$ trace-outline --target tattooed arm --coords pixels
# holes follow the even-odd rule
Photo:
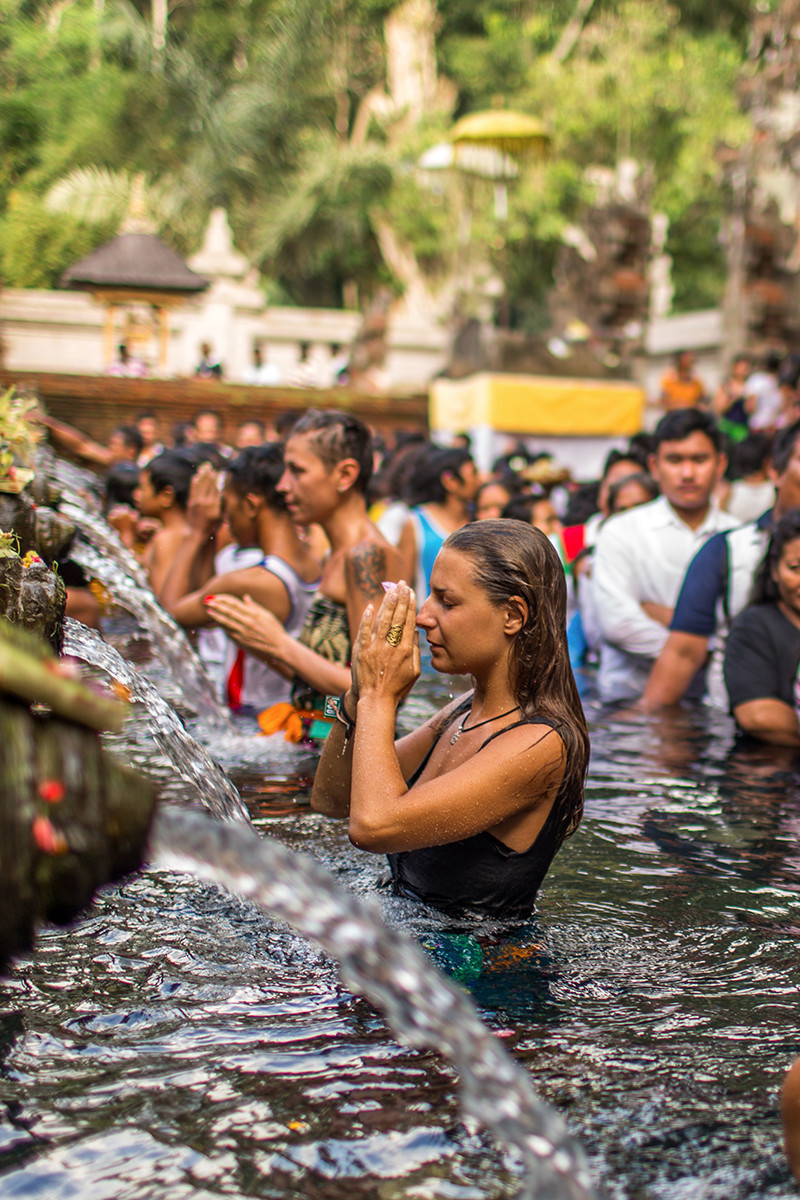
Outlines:
[[[345,574],[348,620],[352,644],[354,645],[365,606],[372,601],[378,609],[384,594],[381,585],[383,581],[397,582],[403,575],[401,559],[396,549],[378,535],[363,540],[355,545],[347,554],[345,561]]]

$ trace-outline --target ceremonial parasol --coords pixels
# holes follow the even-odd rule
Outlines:
[[[492,147],[512,157],[534,156],[543,157],[548,153],[551,136],[545,125],[538,119],[523,113],[507,110],[493,109],[486,111],[470,114],[460,119],[452,128],[450,138],[457,148],[461,146],[477,146]]]

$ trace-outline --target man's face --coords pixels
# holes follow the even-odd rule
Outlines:
[[[136,507],[143,516],[154,517],[161,517],[163,506],[159,498],[159,494],[154,491],[150,472],[145,469],[141,472],[139,485],[134,491],[133,496]]]
[[[257,540],[257,529],[252,506],[245,497],[241,496],[234,486],[229,481],[224,488],[222,497],[223,503],[223,509],[231,534],[238,545],[244,547],[255,545]]]
[[[288,437],[284,454],[284,471],[277,490],[285,496],[289,513],[293,521],[303,525],[323,521],[334,512],[341,501],[342,495],[337,486],[338,473],[336,468],[331,471],[317,454],[310,434],[299,434]]]
[[[475,464],[471,459],[462,464],[458,472],[447,472],[446,478],[450,481],[447,489],[468,505],[475,499],[481,480]]]
[[[219,442],[221,433],[220,425],[216,417],[210,414],[205,414],[197,418],[194,426],[197,439],[198,442],[215,444]]]
[[[156,420],[152,418],[142,418],[136,425],[146,447],[148,447],[154,444],[158,435],[158,428]]]
[[[705,433],[698,430],[681,440],[662,442],[650,460],[651,472],[668,502],[678,511],[693,512],[707,507],[714,488],[724,470],[726,461],[725,456],[718,453],[710,439]]]
[[[237,449],[242,449],[253,446],[260,446],[265,442],[264,434],[260,427],[254,423],[250,422],[244,422],[237,431],[236,444]]]
[[[643,469],[638,461],[626,459],[620,459],[609,468],[603,477],[598,492],[598,507],[605,516],[609,516],[608,503],[608,495],[611,487],[618,481]]]
[[[108,448],[111,455],[111,459],[112,463],[127,461],[134,461],[136,457],[135,447],[128,444],[121,433],[115,431],[110,436],[108,442]]]

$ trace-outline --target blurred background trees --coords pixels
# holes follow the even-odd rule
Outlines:
[[[510,318],[522,327],[539,328],[563,232],[587,198],[586,169],[633,158],[653,174],[653,207],[668,214],[676,310],[708,306],[720,300],[726,271],[718,233],[726,199],[714,155],[718,144],[741,145],[749,131],[736,99],[755,0],[486,0],[427,0],[263,0],[0,0],[0,275],[7,286],[52,287],[65,267],[113,234],[124,217],[134,179],[139,179],[150,218],[162,237],[185,254],[197,248],[211,209],[225,206],[240,249],[259,266],[270,298],[293,303],[366,306],[377,293],[399,294],[410,282],[401,262],[433,289],[451,284],[461,269],[465,238],[483,247],[487,268],[502,278]],[[418,170],[423,151],[442,142],[459,115],[498,104],[542,117],[553,133],[548,162],[523,169],[507,190],[507,212],[497,213],[492,181]],[[401,16],[423,59],[429,42],[436,89],[413,115],[394,84],[390,23]]]

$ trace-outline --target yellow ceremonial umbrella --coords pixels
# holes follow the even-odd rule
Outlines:
[[[546,157],[551,141],[551,135],[542,121],[526,114],[509,110],[494,109],[467,115],[456,122],[451,131],[450,138],[457,148],[461,146],[480,146],[491,147],[512,157],[532,156]]]

